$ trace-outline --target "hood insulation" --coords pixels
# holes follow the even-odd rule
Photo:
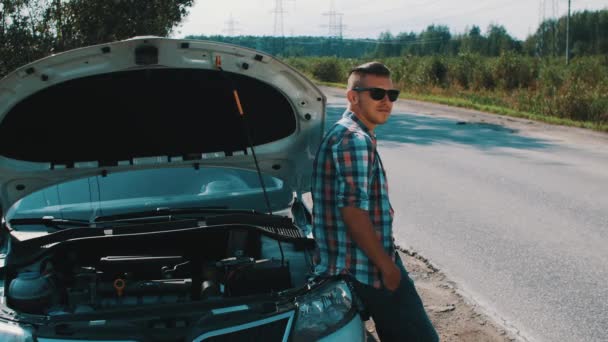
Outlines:
[[[200,157],[201,153],[224,152],[228,155],[246,150],[247,140],[227,76],[238,90],[241,102],[248,119],[254,145],[260,145],[284,138],[294,133],[296,126],[294,110],[284,95],[275,88],[258,80],[234,73],[197,69],[158,68],[126,71],[99,75],[72,80],[47,88],[19,103],[9,112],[0,125],[0,154],[18,160],[70,165],[76,162],[97,161],[102,165],[114,166],[118,162],[134,158],[156,156],[178,156],[187,159]]]

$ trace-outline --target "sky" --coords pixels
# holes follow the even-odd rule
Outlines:
[[[188,16],[181,25],[175,29],[173,36],[180,38],[189,35],[251,35],[266,36],[275,34],[275,13],[282,8],[283,32],[285,36],[325,36],[337,31],[337,25],[330,31],[330,22],[333,2],[334,13],[341,13],[343,27],[342,32],[344,38],[378,38],[380,33],[388,31],[394,34],[402,32],[419,32],[432,24],[448,25],[452,34],[462,33],[473,25],[479,26],[484,33],[489,24],[503,25],[511,35],[521,40],[534,33],[541,19],[559,16],[567,13],[568,0],[394,0],[200,0],[196,0]],[[608,0],[572,0],[572,11],[608,9]],[[333,16],[335,24],[339,23],[337,16]],[[280,25],[277,25],[276,31],[280,36]],[[232,17],[233,25],[229,24]]]

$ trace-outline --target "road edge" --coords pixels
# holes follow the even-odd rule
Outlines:
[[[430,260],[411,247],[406,248],[397,244],[395,246],[397,250],[407,257],[412,258],[421,262],[434,274],[443,279],[442,282],[446,284],[446,291],[450,291],[464,303],[470,310],[476,314],[476,318],[480,321],[488,321],[497,328],[497,334],[504,337],[503,341],[533,342],[534,340],[524,334],[512,324],[501,316],[485,307],[470,293],[464,289],[456,282],[452,280],[448,273],[442,270]],[[424,302],[426,302],[424,294],[420,294]],[[457,339],[461,341],[468,341],[466,338],[464,339]]]

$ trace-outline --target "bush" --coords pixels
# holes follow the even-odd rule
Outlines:
[[[530,86],[534,78],[533,75],[532,68],[528,61],[525,57],[518,55],[513,52],[508,51],[501,54],[501,55],[496,61],[494,68],[494,78],[497,82],[499,87],[504,90],[510,91],[519,88],[526,88]]]
[[[476,67],[480,62],[481,57],[477,56],[467,53],[462,53],[464,54],[459,54],[459,56],[453,59],[448,68],[448,73],[449,79],[451,84],[459,86],[464,89],[468,89],[472,86],[473,80],[473,74]]]
[[[487,63],[480,63],[473,71],[473,90],[480,90],[484,89],[489,90],[493,90],[496,86],[496,82],[490,69]]]
[[[308,75],[312,75],[311,69],[310,67],[310,63],[307,63],[304,59],[295,57],[288,57],[290,58],[285,58],[283,61],[300,72]]]
[[[588,85],[575,80],[568,80],[559,90],[556,99],[556,116],[568,118],[574,120],[589,120],[594,116],[592,112],[592,104],[593,100],[591,96],[591,92]]]
[[[336,58],[324,58],[319,60],[312,65],[312,73],[313,77],[320,81],[329,82],[346,82],[346,76],[338,59]]]
[[[405,58],[393,58],[386,61],[386,65],[388,66],[391,71],[393,80],[397,86],[404,87],[410,82],[408,76],[411,72],[410,69],[412,64],[408,58],[404,57]]]
[[[556,90],[560,88],[563,84],[566,76],[565,72],[566,70],[563,66],[555,63],[544,63],[540,68],[538,80],[539,89],[548,95],[553,96]],[[546,92],[550,92],[549,94]]]
[[[608,56],[576,58],[567,67],[563,58],[547,59],[538,59],[510,53],[505,53],[498,58],[488,58],[473,54],[463,54],[456,57],[423,56],[409,56],[389,58],[379,60],[391,69],[395,85],[404,91],[423,94],[438,92],[444,95],[464,98],[476,104],[500,106],[522,111],[551,116],[608,124]],[[331,57],[315,58],[290,58],[285,61],[301,71],[322,81],[335,82],[346,82],[346,70],[373,59],[340,59]]]
[[[431,60],[423,64],[423,71],[426,77],[432,85],[437,86],[447,86],[447,79],[448,69],[446,64],[437,56],[433,56]]]
[[[426,80],[418,79],[417,69],[421,59],[418,57],[407,56],[400,58],[391,58],[386,60],[386,64],[392,72],[392,78],[396,85],[405,90],[411,91],[417,88],[421,89],[427,86]]]
[[[605,122],[608,117],[608,98],[605,94],[608,94],[608,68],[603,65],[601,58],[575,59],[567,68],[562,60],[546,61],[540,69],[538,80],[538,92],[542,106],[540,111],[542,114],[584,121]]]

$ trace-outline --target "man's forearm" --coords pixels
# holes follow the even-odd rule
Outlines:
[[[376,234],[368,214],[367,211],[353,207],[344,207],[340,209],[343,219],[346,224],[349,233],[352,239],[365,253],[376,266],[382,271],[393,265],[393,260],[384,250]]]

